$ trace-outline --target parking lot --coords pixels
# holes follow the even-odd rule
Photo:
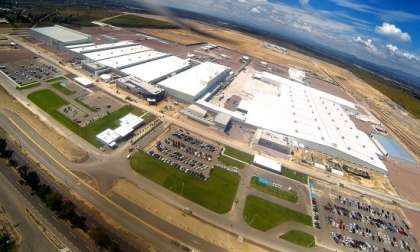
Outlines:
[[[355,251],[381,251],[385,252],[390,251],[419,251],[418,245],[410,233],[410,228],[404,220],[398,210],[393,207],[389,207],[380,205],[375,202],[371,202],[362,197],[350,196],[341,192],[336,192],[321,194],[326,196],[317,197],[320,195],[314,192],[311,194],[314,214],[314,224],[323,234],[323,238],[327,239],[326,243],[340,248],[340,250]]]
[[[36,61],[23,61],[19,62],[15,62],[12,64],[5,64],[5,69],[1,70],[12,79],[19,85],[41,80],[49,79],[59,74],[59,71],[54,67],[50,65],[43,64]]]
[[[173,127],[166,134],[155,143],[153,147],[148,153],[154,157],[190,175],[199,177],[205,181],[210,176],[210,172],[216,163],[221,152],[221,147],[215,144],[209,143],[203,139],[183,129]]]

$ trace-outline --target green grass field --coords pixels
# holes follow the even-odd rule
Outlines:
[[[76,92],[67,88],[67,87],[62,85],[62,82],[59,81],[59,82],[52,83],[51,85],[53,88],[67,96],[71,95],[76,93]]]
[[[225,149],[224,154],[226,154],[227,155],[243,161],[247,163],[252,163],[253,161],[254,156],[252,155],[238,150],[227,146],[225,146]]]
[[[231,158],[227,156],[222,155],[219,157],[219,161],[223,164],[230,167],[234,167],[242,169],[243,168],[247,165],[243,163]]]
[[[274,187],[270,185],[266,185],[266,186],[259,184],[257,180],[257,177],[253,176],[251,180],[250,185],[254,188],[258,190],[276,197],[295,203],[298,201],[298,197],[297,193],[292,191],[292,192],[282,190]]]
[[[226,213],[231,209],[237,190],[240,179],[239,175],[232,173],[220,168],[214,168],[208,181],[203,181],[179,171],[176,169],[150,156],[146,153],[141,151],[134,155],[131,161],[131,166],[136,172],[174,192],[208,209],[220,214]]]
[[[304,184],[307,184],[308,182],[308,176],[305,174],[301,173],[297,171],[292,170],[285,167],[282,167],[281,175],[285,176],[289,178],[300,182]]]
[[[92,123],[85,127],[81,127],[77,124],[69,119],[57,110],[64,105],[69,103],[63,99],[54,92],[50,90],[43,89],[32,93],[28,95],[28,99],[30,100],[39,107],[70,130],[84,139],[93,145],[97,147],[101,147],[103,145],[96,140],[96,135],[104,130],[108,128],[114,128],[118,127],[117,120],[122,117],[133,111],[134,108],[128,105],[125,106]]]
[[[31,82],[25,83],[16,87],[16,89],[21,90],[30,89],[41,85],[41,83],[37,81],[35,81]]]
[[[305,225],[312,226],[312,220],[311,216],[298,212],[280,205],[276,204],[253,195],[249,195],[246,200],[245,206],[243,214],[244,220],[252,227],[265,232],[266,231],[279,225],[286,222],[291,221],[304,224]]]
[[[104,21],[107,23],[114,26],[121,27],[145,28],[171,29],[178,28],[176,25],[169,22],[163,21],[156,19],[148,18],[135,15],[131,15],[129,14],[127,15],[120,16]]]
[[[307,248],[313,248],[315,245],[315,240],[313,235],[301,231],[295,230],[291,230],[281,236],[280,237],[280,238],[293,243],[300,246]]]

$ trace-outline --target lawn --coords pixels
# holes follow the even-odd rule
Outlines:
[[[308,176],[305,174],[301,173],[297,171],[292,170],[285,167],[282,167],[281,175],[285,176],[289,178],[300,182],[304,184],[307,184],[308,182]]]
[[[226,146],[225,149],[224,154],[235,158],[243,161],[247,163],[252,163],[254,158],[254,156],[250,154],[243,152],[233,148]]]
[[[179,171],[176,169],[148,155],[148,154],[140,150],[131,160],[131,166],[136,172],[174,192],[208,209],[220,214],[226,213],[231,209],[237,190],[240,180],[240,176],[217,167],[213,169],[210,177],[207,181],[203,181]]]
[[[301,231],[295,230],[291,230],[281,236],[280,237],[280,238],[293,243],[300,246],[307,248],[313,248],[315,245],[315,240],[313,236],[313,235]]]
[[[17,86],[16,89],[21,90],[23,90],[33,88],[41,85],[40,82],[36,81],[32,81],[34,82],[30,82],[23,84]]]
[[[93,145],[100,148],[102,144],[96,140],[96,135],[104,130],[108,128],[115,128],[119,126],[117,120],[122,117],[133,111],[134,108],[128,105],[125,106],[92,123],[85,127],[81,127],[77,124],[69,119],[57,110],[62,106],[69,103],[63,99],[54,92],[50,90],[43,89],[32,93],[28,95],[28,99],[30,100],[39,107],[70,130],[84,139]]]
[[[111,25],[121,27],[145,28],[171,29],[178,28],[175,24],[165,21],[133,15],[127,14],[129,15],[124,15],[113,18],[106,21],[105,22]]]
[[[59,82],[52,83],[51,86],[58,91],[64,94],[65,95],[69,96],[76,93],[75,91],[69,89],[65,86],[61,83],[63,82],[57,81]]]
[[[239,168],[241,169],[245,167],[246,164],[238,161],[227,156],[222,155],[219,157],[219,161],[223,164],[227,166]]]
[[[277,226],[286,222],[291,221],[304,224],[305,225],[312,226],[312,220],[311,216],[298,212],[280,205],[276,204],[253,195],[249,195],[246,200],[245,206],[243,214],[244,220],[252,227],[262,231],[266,231]]]
[[[276,197],[295,203],[298,201],[298,196],[296,192],[291,191],[287,191],[276,188],[270,185],[262,185],[257,181],[257,177],[253,176],[251,180],[250,185],[254,188],[258,190]]]

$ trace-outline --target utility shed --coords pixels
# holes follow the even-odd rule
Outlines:
[[[189,106],[188,105],[187,109],[190,113],[191,114],[195,116],[203,118],[207,115],[207,111],[204,109],[198,106],[198,105],[193,104]]]
[[[253,163],[259,167],[267,169],[276,173],[281,173],[282,167],[281,163],[277,162],[277,161],[267,157],[259,155],[255,155],[254,158]]]
[[[225,130],[228,126],[232,118],[230,115],[221,112],[219,113],[218,113],[214,120],[217,127],[223,130]]]
[[[63,49],[67,46],[77,44],[87,43],[91,42],[91,36],[87,34],[71,29],[58,25],[53,25],[55,26],[41,27],[31,28],[31,36],[38,40],[42,41],[52,47]]]

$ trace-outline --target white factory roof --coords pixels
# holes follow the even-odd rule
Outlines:
[[[131,113],[128,114],[120,119],[119,122],[120,122],[120,126],[125,126],[134,129],[141,125],[143,122],[144,121],[143,118],[137,116]]]
[[[86,40],[90,39],[90,36],[88,35],[75,30],[70,29],[59,25],[53,25],[55,26],[43,27],[31,28],[31,31],[32,30],[43,35],[54,39],[55,40],[65,43],[78,42],[76,41]]]
[[[88,87],[92,85],[94,83],[88,79],[87,79],[83,77],[76,77],[72,80],[74,80],[78,83],[85,87]]]
[[[281,164],[275,160],[272,159],[264,156],[259,155],[255,155],[254,158],[253,163],[260,166],[264,167],[279,173],[281,172]]]
[[[306,78],[306,73],[303,71],[293,68],[289,68],[288,71],[289,77],[292,81],[293,80],[303,83],[304,81],[305,76]]]
[[[119,41],[121,42],[102,44],[89,46],[76,48],[70,50],[76,53],[81,53],[81,54],[95,51],[104,50],[113,48],[122,47],[126,46],[135,45],[135,43],[131,41]]]
[[[78,44],[70,45],[66,46],[67,49],[71,49],[90,46],[96,45],[93,43],[84,43],[82,44]]]
[[[133,128],[130,127],[125,125],[120,125],[119,127],[113,130],[116,134],[123,138],[127,137],[127,136],[133,132]]]
[[[286,135],[312,143],[323,145],[332,148],[356,158],[384,171],[387,169],[377,155],[381,153],[368,136],[363,132],[357,129],[347,113],[346,108],[341,103],[349,105],[351,103],[339,98],[301,84],[276,76],[282,79],[280,87],[280,95],[256,93],[252,101],[252,106],[249,110],[246,117],[246,122],[261,128],[268,129]]]
[[[130,66],[143,63],[161,58],[169,56],[168,55],[168,54],[156,51],[143,51],[145,52],[141,52],[122,56],[113,58],[106,59],[99,61],[98,62],[112,68],[119,69]]]
[[[190,65],[188,60],[184,60],[178,57],[174,56],[164,58],[139,65],[123,69],[122,72],[131,75],[135,76],[147,82],[153,82],[162,78],[162,77],[170,75],[172,73],[177,72],[184,69],[189,67]]]
[[[97,61],[109,58],[117,57],[130,54],[151,50],[150,48],[140,45],[134,45],[136,46],[131,46],[119,48],[115,48],[111,49],[98,51],[87,53],[84,54],[85,57],[94,61]]]
[[[114,130],[110,129],[107,129],[97,135],[96,138],[100,141],[105,144],[110,145],[115,142],[120,138],[120,134],[119,136]]]
[[[210,62],[205,62],[178,74],[159,83],[159,85],[187,94],[194,97],[197,95],[210,84],[210,82],[224,72],[229,70],[228,67]]]

